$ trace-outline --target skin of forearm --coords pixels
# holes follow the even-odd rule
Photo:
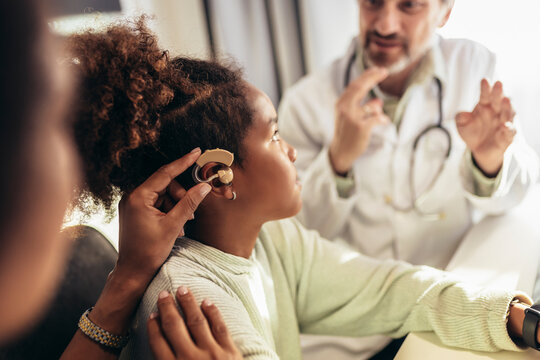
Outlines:
[[[132,276],[120,268],[116,267],[109,276],[102,292],[93,309],[89,315],[90,320],[102,328],[114,334],[123,335],[127,334],[131,320],[139,301],[142,297],[147,286],[151,279],[146,277],[141,278]],[[106,348],[101,346],[90,339],[79,330],[78,330],[63,354],[60,360],[77,359],[102,359],[106,360],[113,359],[117,359],[119,354]]]

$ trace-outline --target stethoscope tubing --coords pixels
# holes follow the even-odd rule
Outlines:
[[[438,101],[438,110],[439,114],[437,123],[429,126],[422,130],[416,137],[413,142],[410,161],[409,180],[411,199],[411,205],[407,207],[401,207],[393,203],[393,200],[389,203],[396,211],[407,212],[414,210],[419,214],[430,219],[437,220],[441,218],[441,214],[435,214],[425,213],[419,208],[418,203],[434,186],[444,170],[444,166],[450,155],[452,147],[452,139],[448,130],[442,125],[443,119],[443,107],[442,109],[443,95],[442,84],[439,78],[433,77],[437,87],[438,93],[437,97]],[[414,177],[415,155],[421,139],[434,130],[442,131],[446,138],[448,143],[448,147],[444,155],[444,159],[432,181],[423,193],[417,196],[414,187],[415,181]],[[343,84],[343,91],[350,83],[352,69],[357,57],[357,49],[355,48],[348,60],[344,75]]]

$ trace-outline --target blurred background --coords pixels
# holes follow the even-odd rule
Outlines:
[[[357,0],[48,0],[55,10],[50,22],[52,30],[64,36],[89,29],[97,31],[122,18],[147,14],[151,16],[149,24],[158,37],[162,47],[169,50],[171,54],[207,58],[233,59],[244,68],[247,79],[266,92],[277,107],[284,91],[305,74],[325,66],[344,52],[358,28],[358,13]],[[497,54],[499,79],[503,80],[506,93],[510,95],[528,142],[536,151],[540,152],[540,80],[540,23],[537,19],[540,9],[540,1],[522,0],[456,0],[453,12],[447,25],[439,31],[442,36],[450,38],[468,38],[481,43]],[[101,216],[85,220],[101,230],[116,244],[117,240],[117,222],[104,223]]]

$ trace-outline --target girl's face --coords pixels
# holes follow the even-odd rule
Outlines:
[[[297,178],[296,168],[293,164],[296,159],[296,150],[279,137],[276,111],[270,99],[262,92],[253,86],[248,84],[247,93],[247,100],[251,105],[254,113],[252,126],[248,131],[243,143],[244,151],[244,159],[242,167],[234,167],[234,174],[233,189],[237,194],[237,202],[241,204],[246,203],[245,210],[249,209],[249,214],[259,218],[262,222],[294,216],[301,210],[301,199],[300,194],[301,186]]]

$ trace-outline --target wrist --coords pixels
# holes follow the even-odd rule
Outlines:
[[[328,154],[330,164],[334,173],[340,176],[345,177],[349,172],[351,170],[352,164],[348,162],[343,160],[343,157],[341,157],[335,156],[335,152],[333,150],[331,146],[328,152]]]
[[[504,154],[494,154],[486,155],[476,152],[471,152],[472,159],[473,163],[485,176],[489,178],[493,178],[497,176],[499,172],[502,167],[504,158]]]
[[[129,272],[125,271],[117,265],[109,275],[104,288],[92,311],[89,315],[90,319],[97,325],[115,334],[123,334],[127,333],[132,317],[139,301],[142,297],[152,277],[132,276]]]
[[[525,319],[525,310],[529,308],[530,306],[522,302],[512,302],[509,309],[508,318],[507,328],[508,332],[511,337],[523,338],[523,327]],[[536,330],[536,341],[540,344],[540,331]],[[537,328],[540,326],[540,324],[536,324]]]
[[[513,301],[510,305],[508,315],[507,321],[507,326],[508,332],[511,337],[517,337],[521,338],[523,334],[522,333],[523,323],[525,315],[524,311],[528,306],[518,301],[518,302]]]

